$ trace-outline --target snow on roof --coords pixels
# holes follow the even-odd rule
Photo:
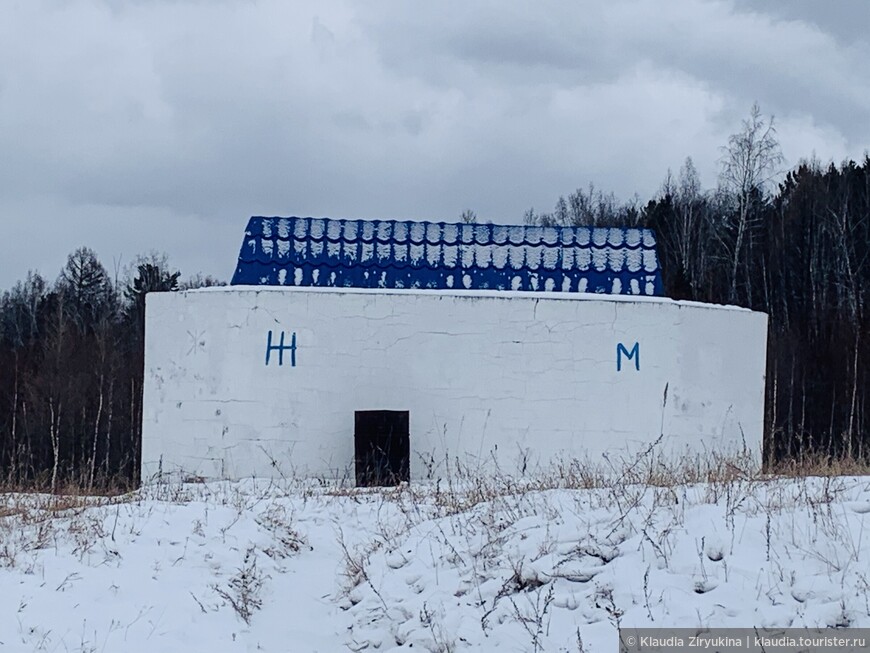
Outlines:
[[[252,217],[249,222],[231,285],[252,285],[405,289],[506,290],[568,292],[660,296],[662,287],[654,233],[649,229],[581,227],[552,227],[400,221],[376,221],[289,217]]]

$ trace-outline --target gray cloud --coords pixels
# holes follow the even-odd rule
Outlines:
[[[186,274],[201,271],[229,278],[247,215],[304,214],[344,217],[456,219],[464,207],[494,221],[517,222],[527,207],[550,208],[558,195],[590,182],[624,196],[653,194],[668,170],[692,155],[707,186],[715,185],[719,149],[755,100],[776,117],[784,152],[791,163],[814,153],[824,160],[864,154],[870,122],[870,75],[864,65],[870,45],[856,24],[867,25],[868,11],[860,1],[822,9],[815,3],[693,0],[560,3],[407,3],[385,0],[360,6],[343,0],[298,2],[33,0],[0,4],[0,221],[7,236],[0,246],[0,288],[7,287],[33,266],[53,277],[72,248],[84,243],[96,248],[109,268],[114,258],[152,249],[165,250]]]
[[[815,25],[844,45],[862,42],[866,47],[867,37],[867,26],[870,22],[870,4],[862,0],[841,0],[829,3],[812,0],[737,0],[737,8],[743,11],[765,12],[777,19],[806,22]]]

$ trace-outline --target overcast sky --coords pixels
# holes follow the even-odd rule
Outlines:
[[[677,171],[687,156],[693,157],[705,187],[715,187],[720,149],[756,100],[765,115],[773,114],[788,165],[814,154],[823,161],[862,157],[870,146],[870,3],[865,0],[708,0],[472,2],[225,0],[1,0],[0,15],[0,289],[6,289],[33,267],[54,280],[68,253],[81,244],[94,248],[110,272],[149,250],[166,252],[185,277],[198,271],[229,280],[249,215],[306,215],[355,218],[456,220],[466,207],[492,222],[519,222],[525,209],[550,210],[559,195],[592,183],[623,198],[653,196],[670,168]]]

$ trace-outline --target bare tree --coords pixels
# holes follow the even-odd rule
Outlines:
[[[769,120],[764,120],[758,103],[753,103],[749,118],[743,121],[742,131],[730,136],[721,161],[720,187],[737,202],[733,220],[733,240],[731,244],[731,271],[729,301],[737,301],[737,280],[740,261],[746,238],[757,216],[752,206],[754,198],[764,198],[768,187],[775,177],[780,174],[784,160],[776,134],[773,115]]]
[[[594,184],[590,184],[587,191],[580,187],[566,197],[559,197],[552,212],[536,213],[533,208],[526,211],[523,218],[524,224],[546,226],[601,226],[605,227],[626,226],[637,226],[641,220],[637,199],[627,203],[621,203],[613,193],[607,193],[595,188]]]
[[[673,198],[674,219],[670,229],[672,256],[676,261],[678,268],[676,272],[690,288],[692,298],[697,298],[700,288],[700,273],[704,270],[709,246],[705,235],[708,229],[707,202],[701,187],[700,179],[691,157],[687,157],[680,171],[678,182],[675,187],[669,190]]]

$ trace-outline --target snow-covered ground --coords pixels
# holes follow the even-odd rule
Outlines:
[[[870,535],[870,480],[858,477],[742,480],[687,484],[664,481],[658,486],[580,473],[523,481],[481,478],[376,491],[356,491],[308,483],[162,484],[116,499],[55,499],[42,495],[0,495],[0,652],[57,651],[142,653],[268,651],[272,652],[407,651],[615,651],[617,626],[794,626],[870,627]]]

